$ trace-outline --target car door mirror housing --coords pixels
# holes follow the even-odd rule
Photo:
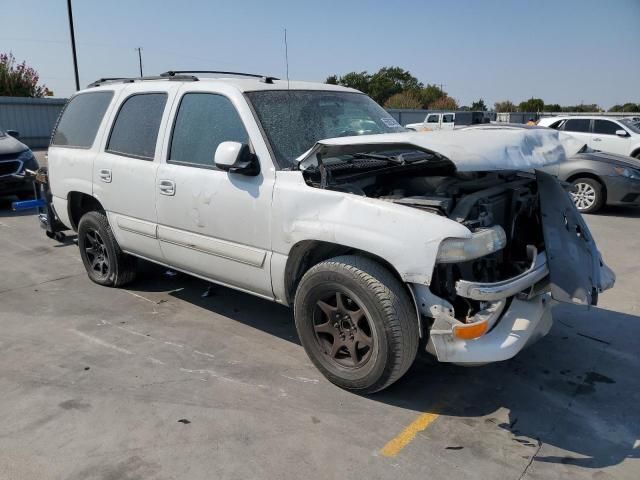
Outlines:
[[[248,144],[231,141],[220,142],[217,148],[214,157],[214,161],[215,165],[218,169],[232,173],[236,173],[251,176],[256,176],[259,172],[259,163],[256,155],[252,153]]]
[[[17,130],[7,130],[6,133],[10,136],[17,139],[21,136]]]
[[[617,130],[616,130],[615,134],[620,137],[625,137],[627,136],[627,132],[625,130],[621,129]]]

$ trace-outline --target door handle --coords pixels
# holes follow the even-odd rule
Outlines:
[[[112,179],[112,173],[110,169],[101,169],[99,172],[99,177],[103,182],[107,183],[111,183]]]
[[[601,138],[593,138],[593,141],[597,141],[597,142],[601,141]]]
[[[159,189],[161,194],[169,196],[174,196],[175,194],[175,182],[171,180],[160,180],[159,183]]]

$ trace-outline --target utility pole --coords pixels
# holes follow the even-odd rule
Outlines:
[[[72,51],[74,70],[75,79],[76,91],[80,90],[79,76],[78,71],[77,59],[76,50],[74,29],[72,9],[71,0],[67,0],[68,14]]]
[[[138,47],[134,49],[138,51],[139,63],[139,67],[140,77],[143,77],[142,62],[141,52],[142,48],[140,47]]]

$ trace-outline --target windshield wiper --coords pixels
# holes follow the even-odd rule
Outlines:
[[[385,161],[399,165],[402,165],[414,163],[427,159],[429,157],[426,155],[421,155],[416,158],[406,158],[406,154],[402,153],[397,155],[387,155],[371,153],[357,153],[352,155],[353,158],[373,159]]]

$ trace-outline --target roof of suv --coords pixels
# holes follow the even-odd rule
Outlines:
[[[236,88],[242,92],[272,90],[312,90],[335,91],[362,93],[357,90],[350,88],[336,85],[317,82],[291,81],[275,79],[269,79],[269,81],[259,78],[212,77],[183,78],[161,78],[143,79],[135,78],[98,81],[87,88],[96,88],[106,86],[111,88],[119,86],[123,87],[135,83],[148,83],[152,90],[154,84],[168,82],[191,83],[196,81],[200,84],[205,83],[230,85]]]

